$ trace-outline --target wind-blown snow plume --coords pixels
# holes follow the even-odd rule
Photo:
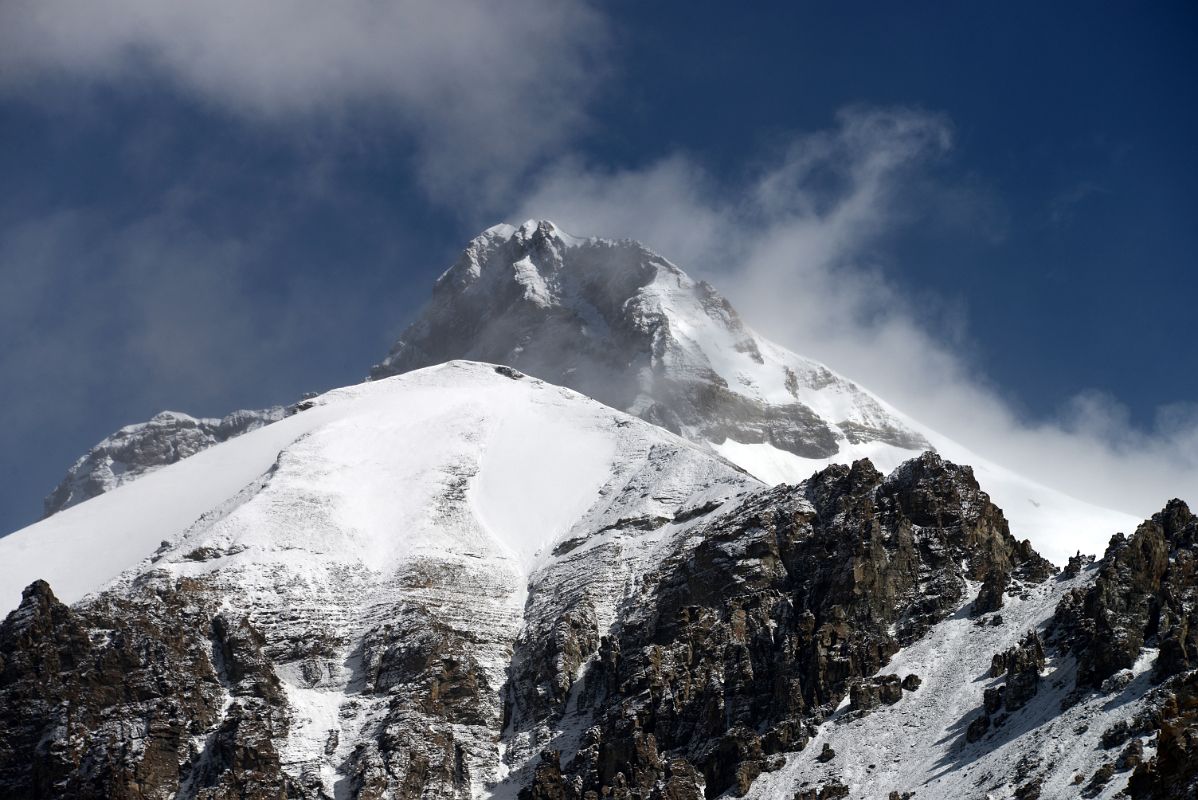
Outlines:
[[[842,112],[834,129],[796,138],[774,161],[739,186],[724,186],[691,159],[677,154],[635,170],[613,171],[567,162],[549,174],[513,217],[550,216],[566,228],[604,236],[637,238],[711,281],[737,305],[758,330],[794,350],[830,364],[916,418],[935,421],[940,431],[1016,470],[1079,497],[1145,516],[1167,495],[1191,496],[1198,483],[1198,427],[1193,409],[1182,404],[1161,408],[1154,430],[1137,430],[1112,398],[1085,392],[1054,420],[1027,420],[1011,407],[985,377],[985,368],[972,360],[960,310],[926,297],[913,298],[897,288],[877,265],[876,251],[884,237],[913,224],[955,225],[998,237],[1005,223],[1001,211],[983,190],[937,178],[935,167],[951,153],[952,125],[943,117],[917,110],[854,108]]]

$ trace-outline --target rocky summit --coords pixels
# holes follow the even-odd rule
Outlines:
[[[926,440],[883,404],[821,364],[784,351],[747,328],[729,302],[706,282],[693,280],[678,267],[637,242],[573,237],[547,220],[531,220],[519,227],[497,226],[477,237],[436,283],[431,302],[371,373],[376,379],[461,357],[506,364],[555,383],[570,387],[692,439],[719,443],[730,438],[742,443],[763,444],[806,458],[834,457],[844,445],[879,442],[909,451],[928,447]]]
[[[0,798],[407,800],[708,800],[712,798],[1178,798],[1198,797],[1198,518],[1178,499],[1144,522],[1067,498],[973,456],[822,365],[783,350],[754,333],[718,293],[638,243],[574,237],[543,220],[484,231],[437,283],[430,302],[367,380],[282,408],[205,421],[170,412],[114,434],[77,462],[37,523],[0,540]]]

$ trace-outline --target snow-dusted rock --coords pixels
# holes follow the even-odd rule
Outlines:
[[[287,412],[282,406],[261,410],[239,410],[220,419],[196,418],[179,412],[163,411],[147,422],[126,426],[102,440],[77,460],[57,487],[44,499],[44,517],[48,517],[64,509],[106,492],[155,470],[190,456],[213,445],[283,418]]]

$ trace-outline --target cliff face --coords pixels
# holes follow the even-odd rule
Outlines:
[[[1064,595],[1056,611],[1051,628],[1059,641],[1077,660],[1076,690],[1065,702],[1074,702],[1090,691],[1121,687],[1148,646],[1156,652],[1150,677],[1159,684],[1147,709],[1127,723],[1113,728],[1105,734],[1107,747],[1127,746],[1115,763],[1124,770],[1135,768],[1127,787],[1131,796],[1180,798],[1198,796],[1198,519],[1181,500],[1173,500],[1160,512],[1142,524],[1132,536],[1115,535],[1091,585]],[[1154,735],[1155,753],[1146,756],[1140,738]]]
[[[145,585],[132,592],[106,595],[76,611],[60,603],[44,581],[30,585],[21,604],[0,627],[0,796],[7,798],[167,798],[284,797],[291,778],[282,770],[275,743],[288,735],[289,713],[273,663],[261,653],[265,641],[244,617],[227,617],[217,610],[218,603],[185,581]]]

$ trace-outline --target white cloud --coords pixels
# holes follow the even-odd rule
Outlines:
[[[985,455],[1081,497],[1143,514],[1198,485],[1198,412],[1186,405],[1163,407],[1153,430],[1136,430],[1111,399],[1083,393],[1051,423],[1025,420],[1008,405],[971,361],[958,308],[927,297],[913,298],[892,286],[879,253],[887,235],[912,224],[962,227],[1000,239],[1006,223],[1001,207],[968,180],[945,181],[936,166],[952,151],[952,128],[946,118],[911,109],[849,109],[831,130],[799,137],[747,180],[729,186],[688,157],[674,154],[637,169],[601,168],[563,155],[586,122],[586,108],[602,83],[608,32],[604,18],[582,0],[440,1],[209,0],[201,3],[152,0],[10,0],[0,4],[0,92],[34,99],[58,81],[133,88],[157,81],[282,137],[327,125],[357,137],[401,131],[423,185],[435,199],[475,214],[533,181],[517,216],[550,216],[576,232],[635,237],[723,288],[762,332],[849,375],[910,413]],[[221,361],[247,339],[262,339],[253,302],[225,293],[237,280],[236,266],[252,256],[253,241],[191,238],[156,219],[150,227],[97,232],[85,220],[62,218],[9,238],[8,271],[21,259],[27,297],[45,293],[47,284],[29,265],[40,263],[60,281],[78,281],[79,270],[53,241],[63,225],[72,241],[107,240],[133,295],[145,299],[118,338],[137,363],[169,380],[192,380],[196,370],[171,377],[174,353],[199,341],[210,315],[167,312],[177,285],[164,279],[156,296],[154,264],[170,263],[198,280],[198,305],[233,318],[209,351],[192,354],[211,373],[237,378]],[[50,333],[13,351],[43,365],[76,357],[75,337]],[[44,324],[27,316],[34,302],[7,315],[13,332]],[[99,319],[75,330],[103,342],[112,334]],[[21,374],[13,355],[0,359],[0,373]],[[111,297],[124,291],[112,277],[97,277]]]
[[[253,120],[278,123],[276,130],[284,133],[297,117],[338,125],[376,118],[397,122],[410,136],[419,175],[436,197],[445,198],[468,183],[485,196],[500,191],[531,162],[557,150],[584,120],[586,104],[602,77],[599,57],[607,37],[604,20],[584,3],[565,0],[511,0],[507,2],[420,0],[326,2],[322,0],[207,0],[203,2],[163,2],[159,0],[10,0],[0,5],[0,89],[34,95],[46,79],[63,78],[127,86],[161,78],[215,106]]]
[[[1028,420],[1016,412],[971,360],[960,308],[926,296],[912,297],[893,286],[875,255],[886,236],[908,225],[942,224],[945,208],[955,208],[954,223],[987,233],[1002,230],[1001,210],[978,187],[936,179],[936,168],[952,147],[952,129],[944,118],[911,109],[857,109],[842,112],[835,129],[797,138],[779,158],[743,185],[723,186],[685,156],[670,157],[636,170],[610,171],[569,162],[548,173],[513,218],[550,217],[577,234],[637,238],[723,290],[758,330],[795,350],[821,360],[867,386],[909,414],[985,456],[1081,498],[1146,517],[1171,497],[1192,495],[1198,485],[1198,411],[1191,405],[1163,407],[1153,430],[1136,430],[1116,400],[1084,391],[1054,420]]]

